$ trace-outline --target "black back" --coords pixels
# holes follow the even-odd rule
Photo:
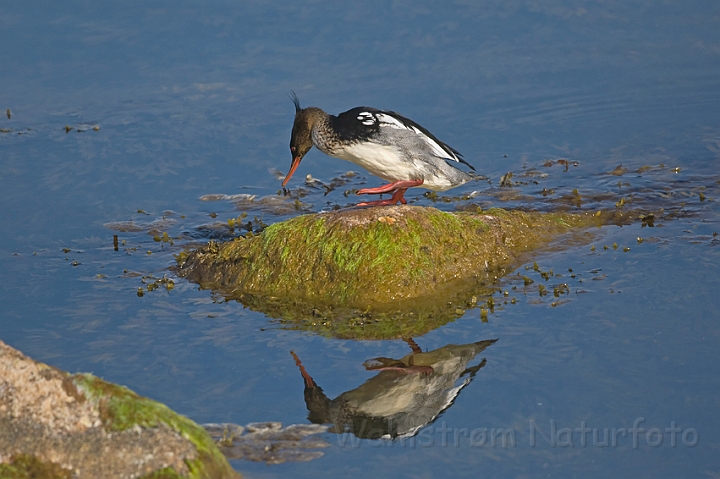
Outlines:
[[[342,141],[350,141],[355,140],[364,141],[369,139],[378,134],[380,128],[378,119],[374,115],[382,111],[368,107],[357,107],[335,116],[330,115],[330,121],[333,128]],[[374,116],[375,120],[372,125],[367,125],[358,119],[358,115],[366,111]]]
[[[380,131],[380,122],[376,115],[381,114],[391,116],[396,119],[410,130],[414,128],[439,145],[442,149],[448,153],[448,159],[453,160],[453,156],[457,158],[462,163],[466,165],[474,171],[475,169],[472,165],[465,161],[461,153],[440,140],[431,133],[425,128],[417,123],[393,111],[381,110],[370,107],[357,107],[335,116],[330,116],[331,124],[341,140],[346,141],[356,140],[361,141],[369,140]],[[369,113],[359,118],[362,113]]]

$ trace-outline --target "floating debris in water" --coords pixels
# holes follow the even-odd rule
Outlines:
[[[149,231],[154,229],[161,230],[166,230],[176,222],[174,219],[162,218],[151,222],[124,221],[104,223],[104,226],[109,229],[122,232],[136,232]],[[138,213],[145,212],[141,210],[138,210]]]
[[[274,177],[274,179],[278,181],[282,181],[286,175],[280,171],[276,168],[273,167],[268,169],[269,174]]]
[[[323,452],[316,449],[329,447],[330,444],[317,435],[328,431],[328,426],[313,424],[295,424],[283,428],[280,422],[262,422],[260,423],[251,423],[245,426],[225,423],[221,424],[204,424],[203,426],[217,444],[222,453],[229,459],[239,459],[270,464],[280,464],[286,462],[306,462],[323,456]]]
[[[152,239],[156,242],[168,243],[171,245],[175,244],[174,243],[172,238],[170,238],[167,232],[163,232],[162,235],[154,235]]]
[[[209,194],[199,197],[200,201],[229,201],[244,200],[250,202],[257,197],[257,195],[245,194],[225,195],[227,194]]]
[[[305,184],[310,187],[317,188],[323,188],[321,187],[327,188],[327,186],[321,180],[314,178],[313,178],[311,174],[307,174],[305,180]]]
[[[508,172],[500,178],[499,186],[504,187],[510,187],[514,184],[511,180],[513,176],[513,172]]]
[[[161,278],[156,278],[152,275],[148,275],[143,277],[142,275],[141,282],[146,285],[146,289],[148,293],[158,289],[159,287],[164,286],[168,292],[174,288],[175,284],[173,279],[169,278],[165,275]],[[144,292],[142,287],[139,287],[137,294],[140,297],[144,296]]]
[[[629,168],[623,168],[622,164],[620,164],[614,169],[607,173],[607,174],[617,176],[621,176],[629,172]]]

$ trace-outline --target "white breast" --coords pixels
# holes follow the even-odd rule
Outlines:
[[[352,162],[364,168],[374,175],[389,181],[424,179],[423,187],[431,190],[442,191],[447,190],[453,186],[449,180],[443,175],[438,176],[430,173],[421,160],[408,159],[401,155],[400,151],[395,147],[373,143],[358,143],[336,150],[332,153],[335,157]]]

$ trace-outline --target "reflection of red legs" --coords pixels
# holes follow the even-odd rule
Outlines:
[[[412,338],[406,338],[408,339],[403,339],[410,347],[414,354],[415,353],[422,353],[422,350]]]
[[[412,355],[411,357],[410,364],[406,364],[399,360],[387,358],[375,358],[374,360],[366,361],[364,365],[366,370],[371,371],[396,371],[405,374],[419,373],[427,375],[432,374],[434,371],[431,366],[417,366],[412,363]]]
[[[418,373],[426,375],[432,374],[435,370],[430,365],[414,365],[415,354],[422,354],[422,350],[411,337],[404,340],[410,347],[414,354],[409,355],[407,363],[404,363],[400,360],[382,357],[367,361],[363,364],[368,371],[375,370],[384,371],[391,370],[400,372],[405,374]]]
[[[310,388],[314,388],[315,386],[314,380],[312,378],[307,372],[301,362],[297,355],[292,350],[291,354],[295,360],[296,364],[300,369],[301,374],[305,381],[306,387]]]
[[[358,203],[358,206],[380,206],[393,205],[398,203],[407,204],[407,202],[404,198],[404,193],[408,188],[422,185],[424,180],[399,180],[383,186],[374,188],[367,188],[359,190],[357,194],[374,194],[393,193],[392,198],[387,200],[378,200]]]
[[[433,373],[434,369],[430,366],[417,366],[414,364],[415,354],[422,354],[422,350],[412,338],[403,339],[410,347],[413,353],[409,356],[408,361],[408,369],[415,371],[420,372],[427,375]]]

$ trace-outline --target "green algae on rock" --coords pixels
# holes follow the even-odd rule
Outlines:
[[[253,308],[284,320],[308,318],[314,313],[345,308],[381,310],[405,305],[416,310],[419,304],[446,303],[451,296],[462,304],[478,292],[468,292],[463,298],[456,298],[460,284],[488,284],[518,264],[521,255],[545,246],[565,233],[590,226],[600,226],[607,218],[597,214],[545,213],[493,209],[475,213],[448,213],[432,208],[409,206],[395,206],[380,208],[352,209],[300,216],[269,226],[260,234],[223,243],[214,242],[183,256],[177,269],[179,275],[206,288],[216,290]]]
[[[229,465],[224,457],[203,427],[186,417],[176,413],[162,403],[138,395],[126,387],[107,382],[90,374],[75,374],[72,381],[81,393],[98,408],[103,426],[107,431],[121,431],[136,427],[147,428],[157,427],[162,424],[175,431],[194,445],[197,451],[197,458],[185,461],[189,469],[188,477],[209,478],[235,478],[239,476]]]
[[[43,462],[33,455],[17,455],[12,457],[7,463],[0,463],[0,478],[5,479],[32,479],[36,478],[45,479],[72,479],[72,471],[63,468],[57,464],[49,462]]]

